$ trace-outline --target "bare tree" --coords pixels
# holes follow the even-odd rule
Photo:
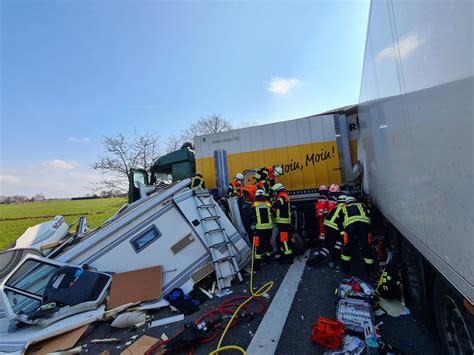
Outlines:
[[[183,144],[184,143],[182,138],[181,137],[176,135],[173,135],[169,137],[166,145],[166,153],[169,153],[180,149]]]
[[[217,114],[213,114],[205,118],[201,118],[196,122],[182,132],[181,137],[180,136],[182,142],[193,142],[195,136],[199,135],[217,133],[229,130],[233,128],[232,123],[228,120]]]
[[[114,136],[105,136],[102,143],[104,147],[104,155],[98,157],[98,160],[92,164],[93,169],[100,171],[104,175],[104,179],[94,188],[95,191],[104,190],[108,191],[115,190],[126,192],[128,189],[128,179],[130,168],[138,168],[149,169],[153,162],[159,155],[160,151],[158,135],[150,133],[146,133],[141,135],[136,135],[133,140],[121,134]]]

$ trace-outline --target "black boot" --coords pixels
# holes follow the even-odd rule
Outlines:
[[[313,258],[312,256],[307,262],[307,265],[310,266],[314,267],[315,266],[321,266],[329,254],[329,253],[328,249],[324,248],[322,250],[313,254]]]

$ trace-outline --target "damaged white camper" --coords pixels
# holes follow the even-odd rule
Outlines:
[[[250,261],[250,248],[248,243],[237,231],[207,190],[192,191],[188,188],[191,180],[187,179],[160,190],[142,185],[142,198],[122,209],[101,226],[76,238],[69,238],[73,242],[63,243],[50,253],[48,258],[28,254],[2,281],[0,293],[3,310],[0,314],[0,353],[22,353],[28,345],[94,321],[103,315],[106,298],[113,274],[161,265],[162,271],[162,296],[179,287],[187,294],[198,281],[215,272],[219,289],[223,291],[230,287],[234,278],[242,279],[240,271]],[[152,302],[160,304],[158,299]],[[158,280],[147,280],[152,283]]]

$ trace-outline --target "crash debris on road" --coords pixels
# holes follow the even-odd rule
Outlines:
[[[190,181],[187,179],[178,183],[144,191],[140,199],[128,205],[98,228],[88,232],[82,219],[76,234],[65,234],[64,220],[58,217],[52,222],[29,230],[21,240],[22,244],[0,254],[1,295],[0,300],[0,352],[21,354],[27,350],[40,354],[45,347],[48,352],[73,349],[89,324],[99,321],[105,321],[118,328],[138,328],[148,326],[152,320],[146,313],[171,304],[185,314],[191,314],[193,308],[198,309],[199,302],[196,295],[188,296],[202,280],[217,275],[206,294],[227,294],[234,279],[242,280],[241,270],[250,261],[250,248],[248,242],[237,231],[207,189],[198,192],[188,189]],[[112,342],[131,345],[136,339],[95,339],[89,343]],[[182,300],[172,298],[177,289],[181,292]],[[48,249],[41,248],[46,242]],[[209,238],[210,233],[217,237]]]

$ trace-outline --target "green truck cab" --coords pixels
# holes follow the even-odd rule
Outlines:
[[[129,203],[132,203],[140,198],[139,184],[152,185],[163,183],[169,183],[189,178],[195,173],[196,166],[194,152],[186,146],[179,150],[173,151],[156,159],[148,171],[144,169],[130,169],[129,178]]]

